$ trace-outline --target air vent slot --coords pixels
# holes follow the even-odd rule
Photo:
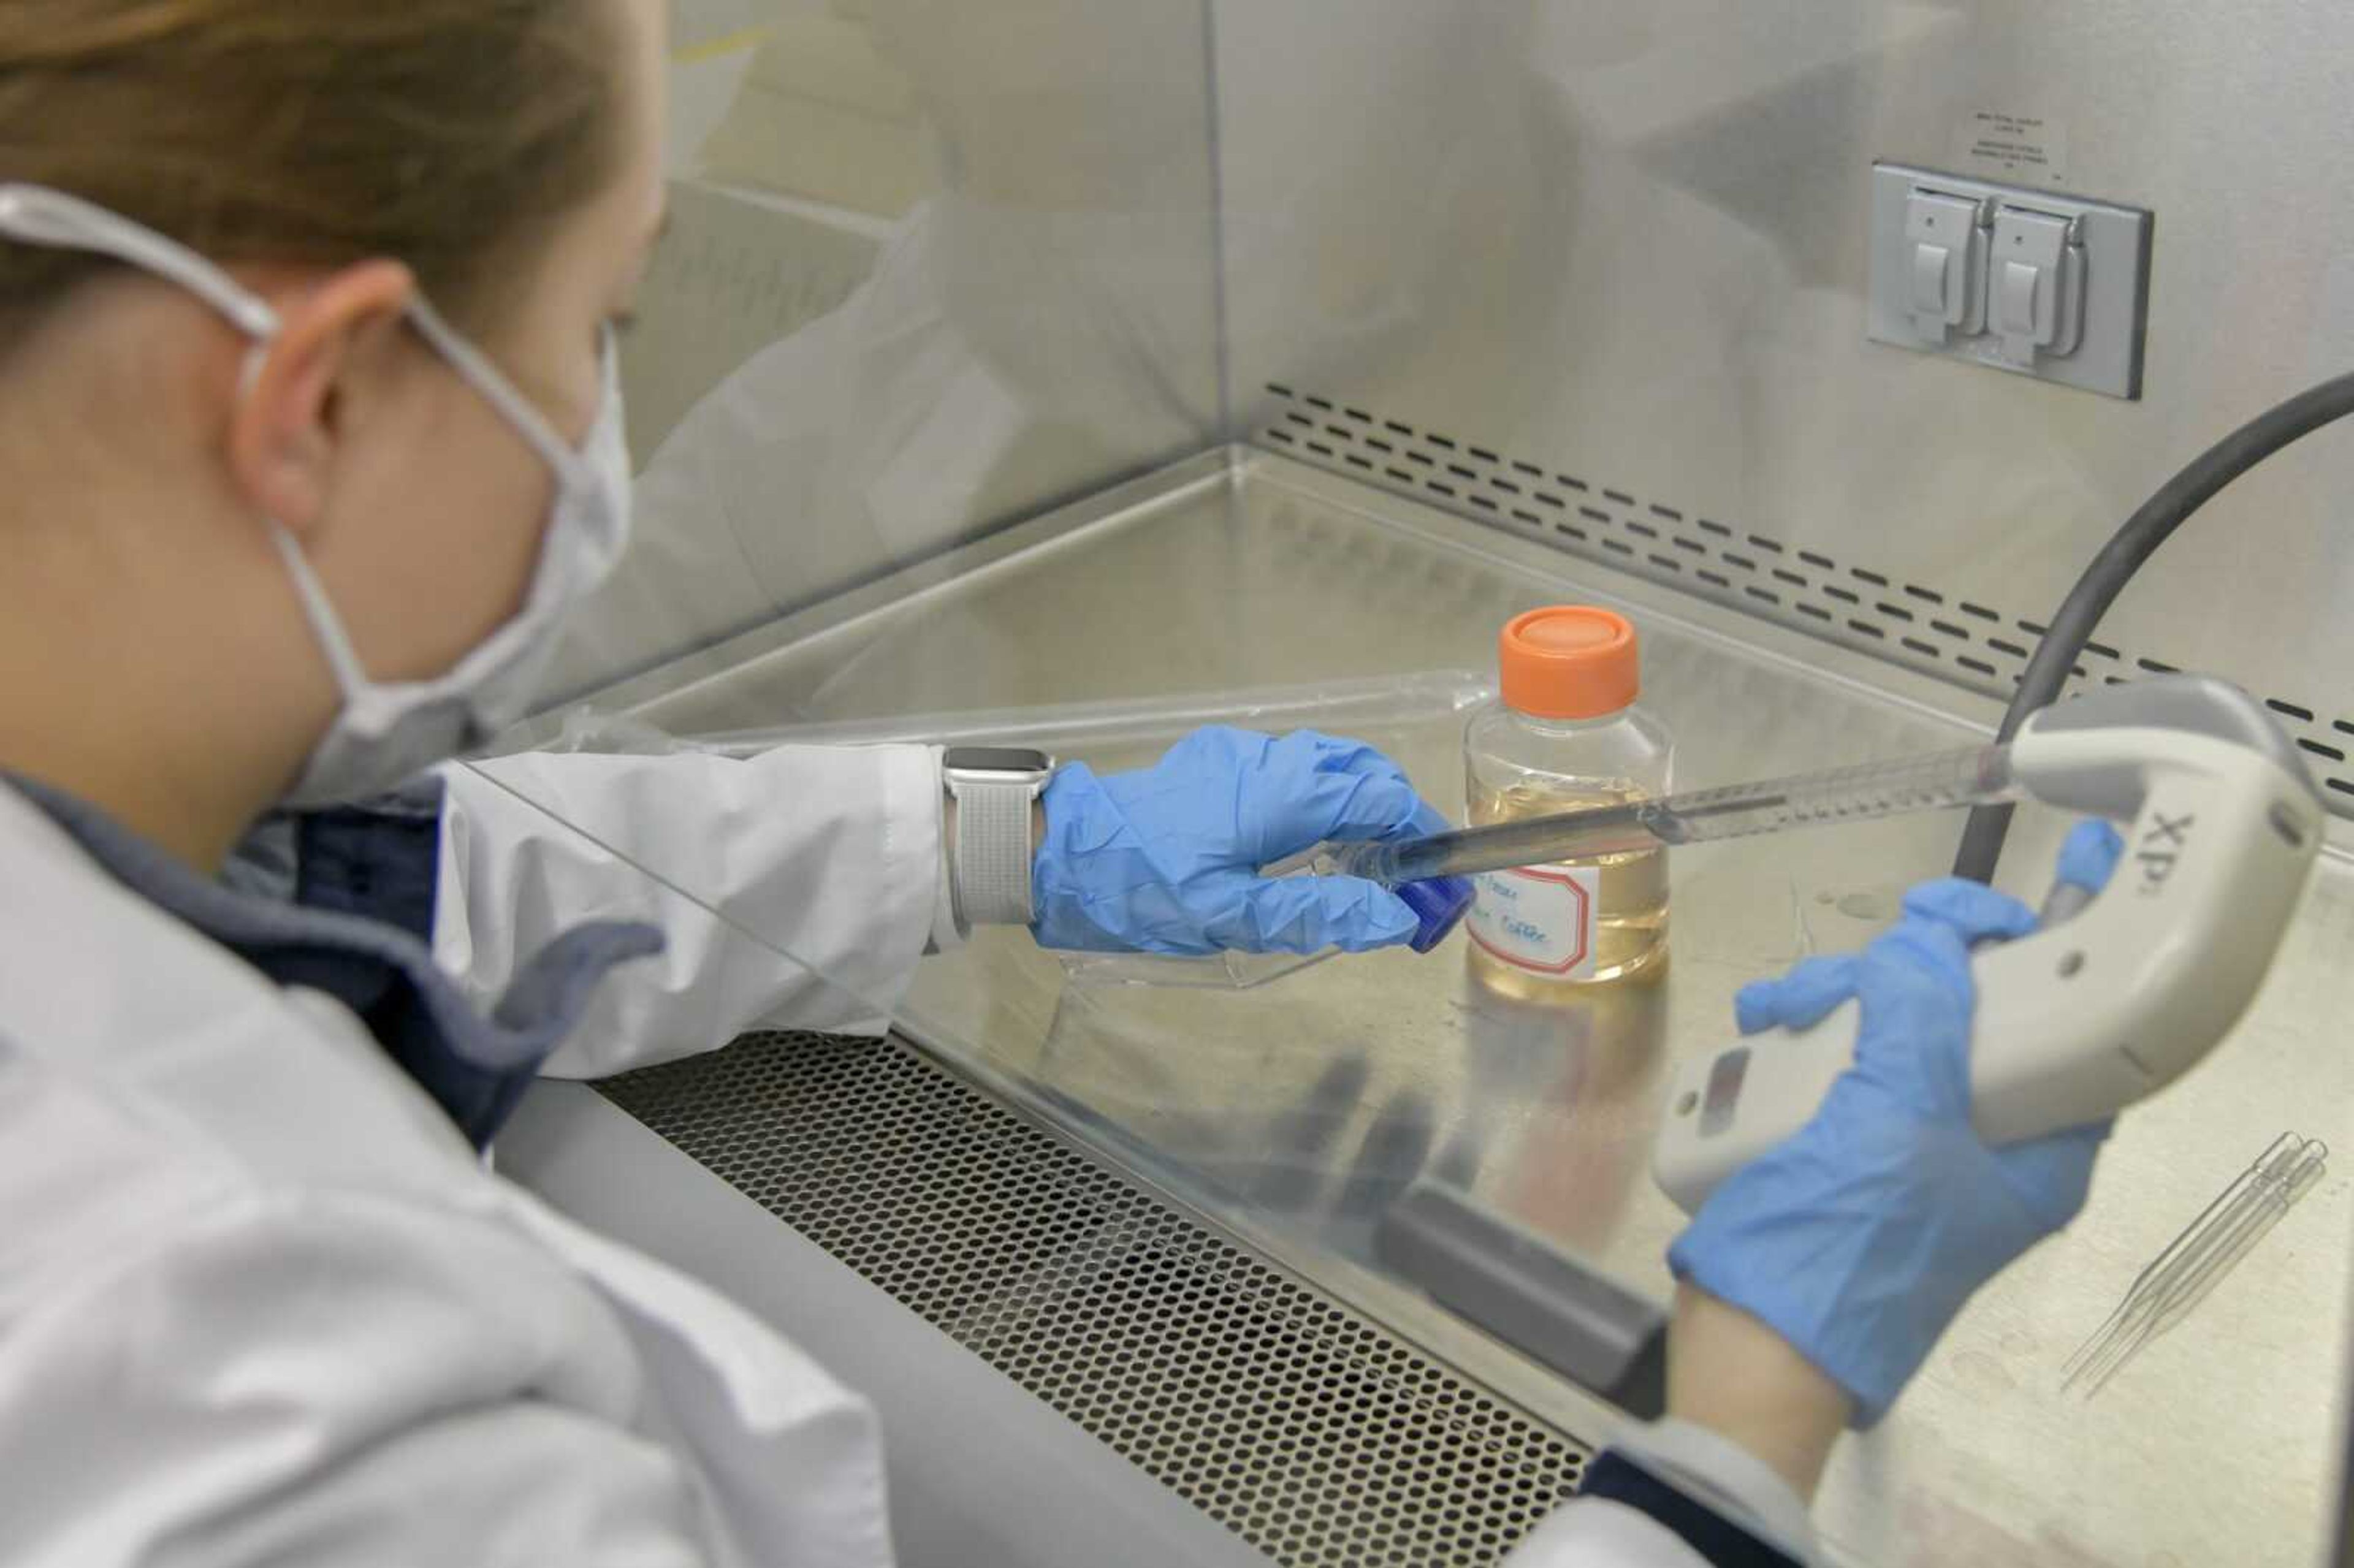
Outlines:
[[[1020,1116],[905,1042],[761,1033],[716,1053],[608,1079],[598,1087],[618,1106],[1278,1563],[1305,1568],[1384,1563],[1477,1568],[1494,1563],[1573,1492],[1588,1451],[1358,1314],[1307,1287],[1172,1204]]]

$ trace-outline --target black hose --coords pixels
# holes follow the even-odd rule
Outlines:
[[[2028,715],[2055,701],[2098,623],[2128,580],[2182,522],[2242,473],[2311,431],[2354,411],[2354,373],[2327,381],[2261,414],[2211,447],[2168,481],[2120,527],[2078,580],[2043,633],[2002,719],[1998,738],[2009,742]],[[1955,875],[1990,882],[2007,834],[2013,808],[2004,805],[1972,810],[1954,866]]]

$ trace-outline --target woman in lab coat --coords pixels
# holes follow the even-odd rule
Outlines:
[[[1058,772],[1040,804],[1026,887],[964,887],[938,757],[926,747],[783,751],[752,761],[541,757],[444,772],[370,810],[317,810],[237,849],[272,805],[353,800],[481,739],[526,703],[553,630],[622,547],[629,505],[610,336],[660,223],[661,6],[639,0],[32,0],[0,12],[0,1563],[885,1563],[891,1556],[875,1417],[859,1397],[714,1292],[570,1224],[491,1172],[480,1154],[533,1074],[603,1072],[719,1042],[754,1018],[845,1028],[889,1008],[919,956],[985,917],[1026,919],[1044,942],[1079,947],[1380,946],[1408,935],[1412,912],[1367,884],[1261,883],[1253,871],[1282,845],[1426,829],[1431,818],[1385,758],[1345,741],[1204,732],[1137,776]],[[1795,1560],[1809,1551],[1803,1500],[1840,1427],[1882,1410],[1967,1291],[2081,1201],[2090,1138],[1990,1154],[1925,1067],[1846,1082],[1796,1147],[1731,1181],[1682,1241],[1671,1422],[1623,1438],[1519,1561],[1642,1563]],[[1948,1064],[1967,1047],[1967,941],[2020,931],[2025,911],[1981,889],[1937,887],[1873,950],[1744,994],[1749,1028],[1863,1001],[1863,1055]],[[729,921],[594,922],[624,850],[682,832],[714,842]]]

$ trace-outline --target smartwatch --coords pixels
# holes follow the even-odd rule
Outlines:
[[[941,768],[946,793],[957,802],[958,815],[952,883],[957,917],[962,925],[1000,924],[1029,925],[1034,921],[1032,806],[1044,789],[1057,764],[1049,753],[1030,747],[949,747],[944,752]]]

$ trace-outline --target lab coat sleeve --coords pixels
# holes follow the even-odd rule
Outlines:
[[[943,922],[942,789],[932,747],[785,747],[747,760],[693,753],[654,757],[534,753],[446,768],[433,938],[434,955],[482,1007],[493,1007],[519,967],[564,929],[588,919],[640,920],[660,927],[667,942],[661,956],[621,967],[603,983],[584,1022],[544,1070],[557,1076],[593,1077],[712,1049],[754,1026],[879,1033],[902,998],[926,947],[953,940],[953,921]]]
[[[1506,1561],[1505,1568],[1779,1568],[1814,1562],[1816,1542],[1804,1501],[1779,1477],[1750,1452],[1702,1427],[1671,1419],[1624,1433],[1604,1453],[1648,1485],[1617,1489],[1635,1499],[1647,1490],[1656,1501],[1623,1500],[1617,1496],[1585,1496],[1560,1509],[1519,1545]]]
[[[469,1219],[395,1201],[313,1191],[281,1195],[226,1193],[69,1288],[49,1290],[0,1338],[0,1559],[39,1563],[170,1563],[184,1568],[242,1568],[260,1563],[330,1563],[351,1568],[433,1563],[569,1563],[589,1568],[689,1568],[718,1555],[694,1478],[662,1444],[626,1425],[643,1401],[624,1331],[559,1270]]]

